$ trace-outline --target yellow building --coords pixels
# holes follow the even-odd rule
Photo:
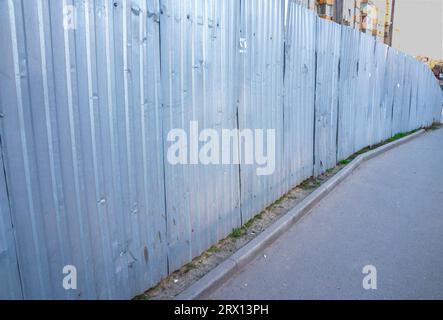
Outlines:
[[[349,25],[364,32],[372,33],[375,36],[381,41],[385,40],[386,23],[390,24],[391,18],[391,12],[392,0],[343,0],[343,10],[342,21],[341,23]]]

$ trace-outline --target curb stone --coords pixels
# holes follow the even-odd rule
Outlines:
[[[336,187],[359,167],[363,163],[376,157],[394,148],[404,144],[420,136],[427,131],[421,130],[403,138],[380,147],[358,156],[349,164],[334,176],[314,191],[301,202],[285,215],[279,219],[255,238],[240,249],[196,282],[174,298],[174,300],[194,300],[203,299],[207,296],[222,284],[230,277],[249,263],[261,252],[283,234],[309,212]]]

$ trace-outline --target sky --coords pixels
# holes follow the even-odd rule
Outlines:
[[[393,37],[393,46],[404,52],[414,55],[428,56],[434,59],[443,59],[443,0],[396,0],[395,24],[395,29]]]
[[[427,56],[436,59],[443,59],[443,0],[396,0],[393,42],[393,46],[399,50],[414,56]],[[386,0],[372,0],[372,2],[384,12],[386,7]],[[353,7],[354,0],[344,0],[344,8]],[[304,3],[308,2],[305,0],[300,0]],[[385,21],[380,21],[382,26]]]

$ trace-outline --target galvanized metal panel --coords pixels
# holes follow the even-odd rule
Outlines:
[[[393,116],[392,131],[392,135],[402,132],[402,121],[404,110],[404,92],[405,84],[404,86],[405,78],[405,57],[403,53],[398,51],[394,49],[395,57],[396,55],[395,61],[396,69],[395,67],[396,73],[395,71],[396,84],[394,87],[393,99],[394,97],[393,106]]]
[[[377,73],[377,87],[379,91],[381,108],[379,134],[380,141],[383,141],[391,137],[392,114],[392,110],[393,96],[391,95],[392,81],[391,72],[390,74],[391,66],[390,67],[391,60],[389,59],[390,55],[390,48],[383,44],[378,43],[376,47],[377,65],[379,67]]]
[[[406,88],[406,102],[408,111],[407,116],[403,118],[403,127],[405,132],[410,131],[416,128],[411,128],[411,119],[414,119],[416,112],[416,107],[414,104],[415,99],[414,97],[416,85],[415,81],[410,78],[414,73],[415,62],[413,57],[407,56],[406,59],[406,80],[405,84]]]
[[[385,129],[386,137],[392,137],[393,127],[392,129],[393,121],[394,99],[394,94],[396,90],[397,86],[397,72],[396,59],[395,61],[396,54],[393,48],[389,47],[387,56],[386,65],[386,84],[385,89],[384,104],[386,105],[388,121]]]
[[[268,129],[276,131],[275,156],[276,169],[273,175],[257,176],[257,165],[241,165],[242,222],[246,222],[282,196],[284,188],[282,173],[283,149],[283,78],[284,56],[284,2],[279,0],[241,0],[241,32],[240,37],[247,45],[247,49],[242,51],[239,62],[240,78],[239,107],[238,112],[240,130],[247,129],[263,129],[265,136]]]
[[[410,73],[408,61],[409,56],[404,53],[404,65],[403,69],[404,75],[402,92],[401,97],[401,101],[402,105],[401,109],[400,126],[400,132],[407,132],[409,127],[410,102],[410,94],[411,82],[409,79],[409,71]]]
[[[5,116],[2,126],[2,136],[11,206],[19,250],[18,254],[24,298],[67,298],[71,299],[106,298],[128,298],[157,283],[167,272],[165,209],[164,196],[159,98],[159,48],[158,23],[147,12],[158,13],[159,5],[154,1],[62,1],[34,1],[27,3],[16,1],[2,1],[2,20],[8,24],[11,36],[8,42],[2,42],[2,51],[5,55],[3,76],[1,86],[9,91],[2,92],[2,103]],[[75,265],[78,272],[78,291],[66,291],[62,286],[62,270],[65,265]],[[75,5],[77,16],[76,31],[63,28],[63,5]]]
[[[360,42],[358,70],[358,91],[359,93],[357,102],[355,106],[356,110],[356,132],[354,151],[360,150],[370,145],[370,135],[372,128],[372,119],[373,87],[374,83],[373,79],[374,67],[374,55],[375,41],[369,34],[360,33]]]
[[[2,300],[23,299],[22,293],[18,266],[17,255],[14,233],[11,217],[6,180],[4,173],[3,156],[0,152],[0,164],[1,168],[0,177],[0,284],[0,299]]]
[[[314,155],[315,74],[316,62],[316,15],[312,11],[307,11],[292,0],[289,5],[286,33],[285,52],[285,81],[284,118],[284,143],[285,171],[284,176],[286,191],[290,189],[313,175]]]
[[[384,102],[386,83],[386,59],[388,50],[388,46],[380,42],[375,42],[375,50],[374,54],[375,56],[373,74],[374,87],[373,88],[372,115],[372,130],[371,134],[370,145],[376,144],[386,139],[384,127],[385,128],[390,120],[388,109]]]
[[[23,297],[19,275],[15,237],[13,228],[13,224],[5,174],[4,161],[3,157],[5,153],[3,149],[4,142],[2,140],[4,136],[4,118],[0,118],[0,123],[1,127],[0,152],[0,215],[0,299],[19,299]],[[4,1],[0,1],[0,42],[2,50],[2,63],[0,63],[0,113],[4,115],[6,104],[14,102],[12,93],[14,92],[14,81],[15,77],[13,60],[12,43],[12,39],[13,35],[9,21],[9,16],[8,3]]]
[[[426,86],[425,79],[425,72],[424,74],[425,67],[422,63],[419,66],[419,72],[417,76],[418,83],[417,84],[418,89],[417,100],[417,122],[416,124],[421,127],[424,125],[424,119],[426,115],[424,113],[424,102],[426,98],[425,90]]]
[[[419,111],[418,108],[418,103],[419,83],[419,79],[420,65],[413,60],[410,61],[411,65],[411,68],[409,76],[411,83],[412,81],[411,90],[411,100],[410,111],[409,130],[413,130],[417,128],[418,126],[417,120]]]
[[[374,114],[376,113],[375,98],[375,88],[377,84],[375,80],[376,60],[375,52],[376,46],[376,40],[370,35],[363,32],[361,42],[365,47],[364,52],[360,51],[360,56],[361,70],[360,76],[361,84],[365,89],[360,101],[366,109],[365,117],[367,125],[362,127],[363,139],[364,143],[362,147],[373,145],[375,142],[372,138],[374,130]]]
[[[318,175],[333,167],[337,164],[337,135],[338,101],[339,66],[341,31],[340,25],[318,18],[317,21],[317,53],[315,111],[315,133],[314,137],[315,145],[314,162],[315,160],[314,175]]]
[[[339,96],[338,125],[337,156],[338,161],[346,159],[355,152],[355,141],[357,126],[356,111],[360,102],[358,75],[359,53],[360,48],[359,44],[360,38],[360,34],[357,30],[347,27],[342,27],[340,59]]]
[[[172,129],[184,129],[190,139],[192,133],[190,127],[191,121],[197,121],[200,129],[213,129],[221,138],[223,129],[237,129],[236,86],[237,77],[236,60],[238,41],[238,21],[240,5],[237,0],[219,1],[215,0],[183,1],[163,0],[162,5],[161,27],[162,59],[162,80],[164,115],[164,139]],[[219,240],[227,236],[233,229],[241,226],[239,178],[239,165],[204,165],[196,158],[193,165],[172,165],[165,160],[166,198],[168,229],[168,258],[170,271],[174,271],[190,261]],[[172,144],[165,140],[165,153]],[[190,154],[194,151],[190,141]]]

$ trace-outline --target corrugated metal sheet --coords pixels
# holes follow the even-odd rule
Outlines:
[[[32,1],[0,0],[0,119],[1,157],[0,166],[0,298],[55,299],[126,299],[144,291],[230,233],[306,178],[323,172],[354,152],[398,133],[429,125],[441,116],[442,92],[428,68],[414,59],[374,41],[370,36],[318,19],[312,12],[290,1],[286,18],[284,2],[279,0],[94,0]],[[172,165],[166,160],[171,142],[167,138],[172,129],[182,129],[190,136],[190,121],[198,121],[200,129],[212,129],[220,135],[222,129],[274,129],[276,134],[276,171],[270,176],[257,176],[257,164],[209,165]],[[69,292],[62,287],[62,268],[67,265],[77,266],[79,290]],[[74,5],[77,21],[75,31],[64,28],[64,7]]]
[[[215,130],[221,138],[223,129],[237,129],[237,81],[239,72],[236,68],[238,47],[238,34],[240,3],[235,0],[220,1],[216,0],[180,1],[168,0],[162,2],[161,32],[162,52],[162,83],[164,111],[164,139],[171,129],[181,128],[191,137],[190,121],[197,121],[200,130],[208,128]],[[175,166],[165,161],[166,204],[168,227],[168,254],[169,268],[172,272],[192,260],[196,256],[241,225],[240,206],[239,165],[204,165],[199,162],[193,165]],[[165,141],[165,149],[172,145]]]
[[[337,165],[337,139],[338,97],[340,48],[341,32],[340,25],[323,19],[317,19],[317,47],[316,52],[317,56],[316,77],[315,110],[315,128],[314,141],[315,145],[314,160],[315,165],[314,170],[314,175],[318,175]]]
[[[0,300],[11,299],[21,299],[23,298],[22,294],[18,264],[17,259],[17,254],[13,228],[11,217],[10,206],[8,196],[6,181],[3,170],[1,170],[0,175],[0,282]],[[3,156],[0,152],[0,163],[3,169]]]
[[[385,129],[390,121],[391,117],[387,107],[384,101],[386,86],[386,59],[388,50],[388,46],[380,42],[376,42],[374,56],[375,54],[375,66],[373,78],[374,83],[375,83],[373,91],[373,105],[371,121],[372,121],[372,129],[370,142],[371,145],[379,143],[381,141],[385,140],[389,137],[386,133]]]
[[[240,130],[247,129],[263,129],[265,136],[268,129],[276,130],[275,153],[276,172],[268,176],[258,176],[256,173],[257,165],[241,165],[242,222],[246,222],[255,215],[259,213],[266,207],[280,198],[284,192],[282,175],[283,147],[283,79],[284,57],[284,2],[279,0],[241,0],[241,28],[240,38],[244,40],[248,48],[241,53],[239,64],[240,75],[239,86],[239,103],[238,110]]]
[[[394,96],[393,107],[393,115],[392,132],[392,136],[403,131],[403,115],[406,110],[404,103],[404,97],[406,89],[405,81],[406,73],[405,55],[401,52],[394,50],[396,67],[394,76],[395,76],[397,83],[394,87],[394,91],[393,96]]]
[[[388,55],[389,47],[382,43],[377,42],[376,47],[376,69],[375,80],[377,84],[376,87],[376,102],[380,110],[378,116],[379,114],[379,118],[375,118],[377,131],[375,142],[385,140],[389,138],[391,133],[390,122],[391,124],[392,114],[391,116],[392,110],[391,106],[387,102],[387,88],[389,84],[387,79],[388,61],[387,59]]]
[[[159,104],[160,57],[158,23],[159,3],[155,1],[0,1],[2,52],[0,87],[3,117],[1,127],[10,201],[13,215],[24,298],[127,298],[156,283],[167,274],[166,227],[164,201],[164,192],[162,164],[161,111]],[[64,265],[76,265],[78,273],[79,291],[66,291],[62,286],[62,270]],[[63,5],[75,5],[77,12],[77,27],[76,31],[63,29]]]
[[[284,166],[285,190],[290,189],[313,175],[314,155],[314,132],[315,94],[316,42],[316,16],[314,12],[305,10],[294,2],[290,2],[286,32],[285,53],[285,89],[284,112],[284,153],[285,159]]]
[[[371,119],[372,111],[372,93],[374,81],[373,77],[374,69],[374,56],[375,40],[368,34],[360,33],[360,39],[359,43],[360,47],[359,51],[358,72],[358,98],[355,105],[356,111],[356,123],[354,152],[370,145],[370,134],[372,127]]]
[[[410,71],[409,75],[414,81],[411,86],[410,110],[409,125],[408,129],[413,130],[417,127],[418,123],[417,124],[418,112],[419,112],[418,107],[418,98],[419,86],[418,84],[419,78],[417,77],[420,73],[420,64],[416,63],[412,57],[409,62],[410,64]]]
[[[359,86],[358,82],[359,50],[360,32],[354,29],[347,27],[342,28],[340,59],[340,75],[339,98],[339,118],[337,150],[337,156],[339,160],[346,159],[355,152],[356,126],[357,107],[360,102]]]

